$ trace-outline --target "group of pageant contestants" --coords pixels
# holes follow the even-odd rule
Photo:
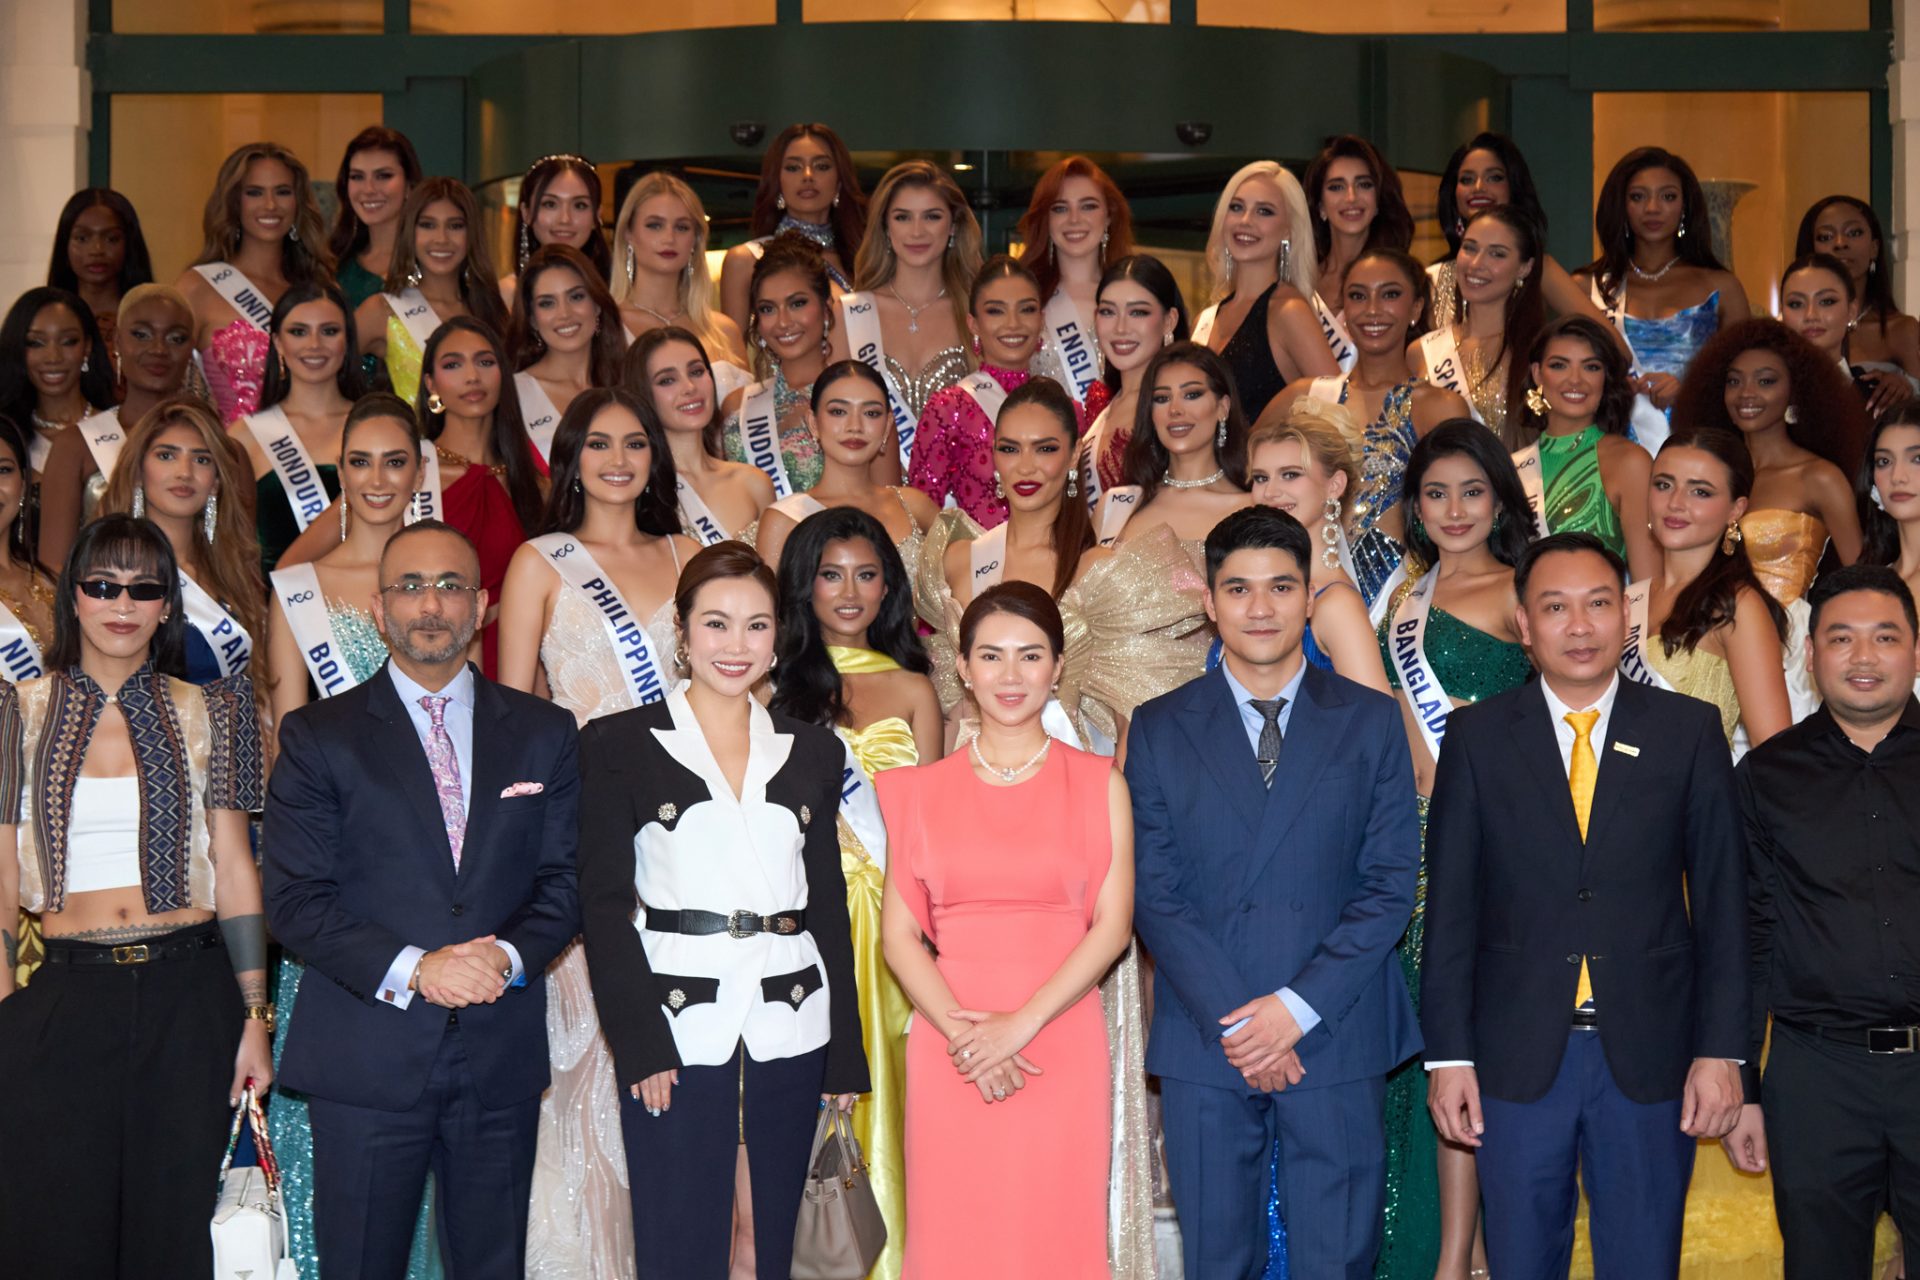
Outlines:
[[[1335,137],[1304,171],[1249,163],[1221,191],[1206,240],[1207,300],[1136,246],[1124,193],[1084,156],[1041,176],[1010,255],[992,255],[955,179],[925,160],[895,165],[869,194],[830,127],[798,124],[766,151],[750,231],[712,278],[702,204],[679,176],[648,172],[612,207],[592,162],[548,155],[522,181],[511,274],[498,276],[466,186],[424,173],[404,135],[369,127],[341,157],[329,228],[302,159],[270,142],[233,152],[206,199],[203,250],[172,286],[156,283],[133,206],[110,189],[78,192],[63,213],[49,277],[0,322],[0,842],[0,1152],[0,1247],[64,1275],[206,1275],[209,1211],[235,1105],[262,1096],[296,1265],[318,1277],[787,1278],[821,1109],[848,1110],[889,1232],[875,1277],[1361,1278],[1773,1276],[1869,1272],[1881,1211],[1920,1232],[1914,1122],[1916,814],[1913,594],[1920,584],[1920,322],[1896,309],[1882,227],[1866,202],[1836,195],[1808,209],[1771,319],[1717,258],[1701,185],[1681,156],[1649,147],[1624,156],[1600,190],[1595,262],[1557,264],[1523,155],[1497,133],[1461,145],[1440,182],[1441,262],[1418,263],[1398,176],[1365,139]]]

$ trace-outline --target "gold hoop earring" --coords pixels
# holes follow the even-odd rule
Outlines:
[[[427,399],[427,408],[429,413],[437,415],[444,414],[445,406],[436,391],[430,390]]]

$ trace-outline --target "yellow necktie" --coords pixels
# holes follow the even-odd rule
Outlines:
[[[1583,842],[1587,836],[1597,776],[1597,762],[1591,743],[1591,733],[1601,714],[1596,710],[1567,713],[1564,718],[1576,734],[1570,757],[1569,779],[1572,801],[1577,823]],[[1576,994],[1576,1008],[1586,1005],[1593,997],[1587,960],[1583,955]]]

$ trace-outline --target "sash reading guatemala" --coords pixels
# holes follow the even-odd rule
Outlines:
[[[1425,653],[1424,640],[1438,573],[1429,571],[1410,591],[1394,616],[1392,635],[1392,655],[1395,669],[1431,758],[1438,761],[1452,703]]]
[[[646,628],[624,599],[619,590],[597,564],[588,549],[568,533],[556,532],[530,539],[565,583],[578,589],[599,612],[624,676],[632,706],[641,706],[662,699],[668,690],[665,670],[658,659]]]
[[[224,263],[198,264],[193,268],[238,315],[260,332],[269,332],[273,306],[261,290],[234,266]]]
[[[286,495],[298,528],[302,531],[327,508],[329,500],[317,468],[282,407],[277,405],[257,412],[246,419],[256,441],[266,454]]]
[[[872,368],[879,374],[886,388],[888,404],[898,440],[901,466],[904,473],[910,465],[917,421],[886,365],[881,329],[875,296],[870,292],[846,293],[840,300],[844,326],[851,356]]]
[[[314,566],[309,563],[275,570],[270,574],[271,582],[319,695],[324,698],[346,691],[358,683],[346,662]]]
[[[1044,314],[1054,350],[1065,376],[1066,389],[1084,406],[1089,392],[1099,375],[1099,364],[1093,342],[1082,326],[1077,305],[1060,289],[1047,303]]]

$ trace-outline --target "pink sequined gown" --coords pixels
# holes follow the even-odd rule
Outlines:
[[[213,332],[202,356],[203,371],[223,424],[254,412],[258,407],[271,338],[244,319],[236,319]]]
[[[993,528],[1007,520],[1007,505],[995,492],[992,445],[994,425],[963,386],[956,384],[937,391],[928,399],[917,429],[907,479],[909,484],[927,494],[937,504],[944,504],[950,493],[957,504],[984,528]],[[981,368],[1009,392],[1029,381],[1031,374],[982,364]]]

